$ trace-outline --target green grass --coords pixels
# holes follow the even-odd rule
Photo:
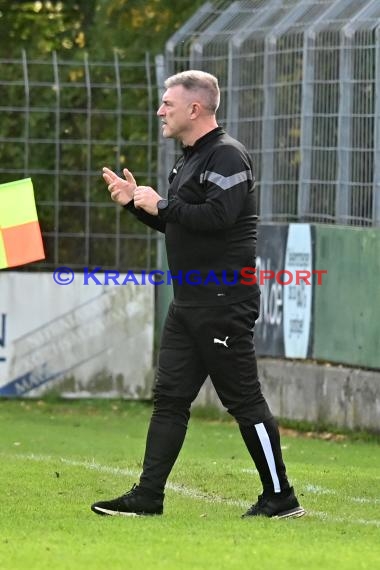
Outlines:
[[[1,401],[0,406],[0,482],[1,486],[0,527],[0,570],[90,569],[225,570],[320,569],[351,570],[380,568],[380,447],[377,441],[324,440],[302,436],[281,438],[289,475],[308,514],[304,518],[284,521],[265,519],[241,520],[240,515],[260,491],[259,480],[234,422],[192,418],[184,448],[169,480],[163,517],[120,518],[95,516],[89,509],[90,503],[103,498],[113,498],[131,487],[140,472],[146,431],[151,409],[147,404],[106,401],[45,402]]]

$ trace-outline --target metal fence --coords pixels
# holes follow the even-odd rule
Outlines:
[[[28,176],[33,180],[47,255],[46,262],[32,265],[37,269],[48,269],[65,264],[77,269],[94,266],[119,269],[148,269],[164,261],[162,243],[156,234],[122,213],[109,199],[101,174],[103,164],[120,171],[126,166],[132,170],[141,184],[157,185],[163,195],[167,187],[167,175],[180,149],[171,141],[164,141],[159,137],[156,109],[165,76],[190,67],[206,70],[219,76],[222,98],[217,120],[245,144],[254,159],[257,181],[260,216],[263,221],[300,221],[368,226],[380,226],[380,0],[217,0],[207,2],[167,42],[163,55],[137,63],[122,60],[115,51],[114,61],[96,62],[86,55],[70,62],[53,53],[50,59],[30,60],[25,52],[15,59],[0,59],[0,183]]]
[[[101,170],[104,165],[120,171],[126,166],[134,173],[140,184],[156,184],[157,124],[155,115],[157,92],[154,61],[148,56],[140,63],[123,62],[115,51],[113,61],[101,62],[93,61],[85,55],[72,62],[61,58],[54,52],[50,59],[30,59],[24,51],[18,59],[0,59],[0,183],[30,176],[34,184],[37,206],[47,257],[46,262],[34,264],[26,269],[47,269],[65,264],[77,269],[87,266],[120,269],[148,269],[156,264],[156,234],[122,213],[111,200],[101,176]]]
[[[222,102],[218,120],[229,132],[247,145],[255,163],[261,219],[265,221],[301,221],[369,226],[380,224],[380,0],[243,0],[230,2],[208,2],[167,42],[164,58],[166,75],[191,67],[215,73],[220,81]],[[177,150],[170,142],[166,147],[166,164],[170,165]]]

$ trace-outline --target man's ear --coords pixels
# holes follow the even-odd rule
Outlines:
[[[201,109],[201,107],[199,103],[197,102],[195,102],[191,104],[190,113],[190,118],[193,119],[197,118],[199,116]]]

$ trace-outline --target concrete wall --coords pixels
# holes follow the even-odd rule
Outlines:
[[[73,281],[65,286],[60,286],[50,273],[5,272],[1,275],[0,284],[0,397],[40,397],[53,393],[68,397],[121,397],[135,399],[150,397],[153,372],[154,286],[148,283],[144,286],[137,286],[130,282],[125,285],[105,284],[99,272],[98,277],[101,283],[86,281],[82,273],[73,274]]]
[[[339,428],[360,429],[380,433],[380,372],[315,364],[266,358],[259,360],[259,370],[263,391],[275,416],[292,420],[303,420],[324,425],[331,425]],[[194,405],[209,405],[223,408],[209,379],[199,395]]]

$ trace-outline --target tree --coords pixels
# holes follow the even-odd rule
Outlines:
[[[165,43],[178,28],[203,4],[205,0],[182,0],[179,10],[172,0],[98,0],[97,5],[95,19],[88,41],[88,45],[90,50],[100,54],[105,54],[116,48],[126,58],[132,60],[143,56],[146,51],[156,54],[163,51]]]
[[[54,50],[71,57],[81,50],[89,51],[95,57],[101,58],[111,53],[115,48],[121,51],[131,61],[142,56],[147,50],[157,54],[163,50],[165,42],[184,21],[202,4],[204,0],[182,0],[180,10],[173,6],[173,0],[44,0],[28,1],[0,0],[0,49],[1,57],[13,57],[23,49],[27,49],[29,54],[41,56]]]
[[[12,57],[19,54],[21,49],[27,49],[30,56],[41,56],[54,50],[61,51],[73,51],[84,48],[86,44],[86,38],[93,23],[97,0],[72,0],[60,2],[52,0],[38,1],[21,1],[17,2],[6,0],[0,0],[0,47],[2,57]]]

